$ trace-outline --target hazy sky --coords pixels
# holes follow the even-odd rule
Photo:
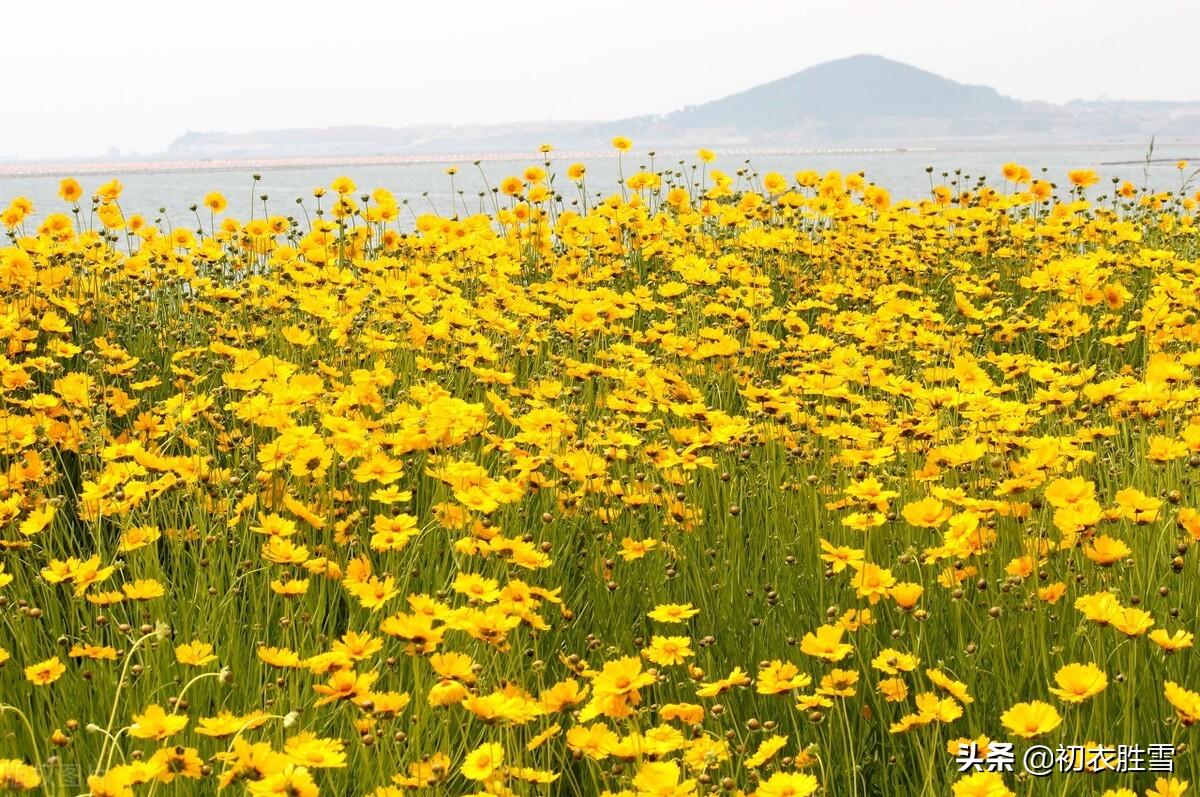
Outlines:
[[[237,131],[289,126],[495,122],[548,119],[607,119],[661,112],[723,96],[830,59],[860,53],[879,53],[963,82],[990,85],[1015,98],[1060,101],[1079,98],[1200,100],[1195,80],[1200,31],[1200,3],[1049,0],[801,0],[766,2],[632,0],[386,1],[236,0],[70,0],[54,3],[5,3],[0,64],[9,80],[0,120],[0,157],[39,158],[103,153],[110,146],[147,153],[160,150],[187,129]]]

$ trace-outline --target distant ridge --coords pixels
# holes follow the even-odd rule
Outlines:
[[[613,135],[630,135],[641,148],[743,147],[916,146],[975,139],[1088,141],[1123,137],[1145,141],[1152,135],[1196,136],[1200,131],[1200,103],[1096,101],[1075,101],[1064,105],[1022,101],[1004,96],[991,87],[964,84],[882,56],[862,54],[818,64],[788,76],[713,101],[662,114],[599,122],[525,122],[502,125],[427,125],[396,128],[361,126],[255,131],[242,133],[188,132],[169,146],[165,158],[181,160],[347,156],[414,156],[468,152],[533,151],[541,142],[572,150],[606,149]]]
[[[979,118],[987,115],[1012,116],[1022,113],[1022,103],[1000,95],[994,88],[962,84],[912,66],[876,55],[857,55],[817,65],[794,74],[709,103],[680,110],[665,117],[669,125],[683,128],[716,127],[735,123],[739,129],[748,132],[777,130],[794,120],[810,119],[831,122],[885,118],[933,118],[953,120]]]

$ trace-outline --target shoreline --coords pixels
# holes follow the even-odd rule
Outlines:
[[[463,154],[347,155],[256,158],[244,158],[111,160],[0,162],[0,178],[12,177],[63,176],[115,173],[148,174],[152,173],[294,169],[308,168],[426,164],[470,164],[476,162],[513,162],[540,161],[544,156],[539,152],[511,151]],[[876,154],[937,151],[935,147],[865,147],[796,148],[776,147],[752,148],[726,148],[715,150],[719,154],[733,156],[778,155]],[[551,153],[552,160],[588,159],[614,159],[619,155],[614,150],[556,150]],[[689,153],[693,150],[673,146],[658,151],[662,156]]]
[[[429,164],[468,165],[477,162],[537,162],[545,156],[535,150],[462,153],[394,154],[173,159],[165,157],[115,160],[98,159],[19,161],[0,162],[0,178],[57,177],[82,175],[236,171],[263,171],[291,169]],[[876,155],[947,152],[967,152],[975,150],[1034,149],[1040,150],[1087,149],[1100,150],[1136,146],[1134,142],[1121,140],[1080,142],[1045,141],[1035,142],[985,140],[946,141],[913,146],[895,145],[819,146],[711,147],[720,156],[739,157],[772,156]],[[612,159],[619,156],[613,149],[555,150],[549,155],[553,161]],[[663,156],[692,154],[698,146],[673,145],[657,148],[650,146],[645,149]],[[1159,145],[1183,147],[1200,145],[1200,139],[1180,139]],[[1176,159],[1159,156],[1156,160],[1170,161]],[[640,151],[637,157],[644,157],[648,152]]]

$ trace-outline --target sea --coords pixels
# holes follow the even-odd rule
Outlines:
[[[174,163],[127,162],[42,164],[0,163],[0,208],[19,195],[30,199],[35,207],[34,219],[69,208],[57,195],[60,177],[75,175],[88,195],[108,179],[119,178],[124,188],[119,201],[125,214],[138,213],[164,224],[210,227],[207,210],[192,211],[210,191],[222,192],[229,201],[227,212],[242,220],[267,214],[301,217],[316,210],[315,188],[328,187],[335,178],[348,175],[357,185],[356,195],[387,187],[404,205],[404,225],[427,213],[449,216],[492,211],[493,190],[506,176],[521,175],[527,166],[542,166],[547,155],[531,154],[404,158],[288,160]],[[1110,189],[1112,176],[1153,190],[1196,191],[1200,184],[1192,175],[1200,164],[1200,138],[1152,142],[1147,139],[1081,143],[971,142],[912,147],[797,148],[790,150],[717,150],[717,159],[702,168],[695,151],[650,153],[635,148],[618,157],[608,152],[549,154],[555,189],[567,204],[580,199],[580,188],[566,177],[566,166],[577,161],[587,166],[585,189],[590,203],[620,190],[618,179],[642,168],[675,173],[674,181],[710,179],[712,170],[720,169],[744,187],[756,175],[777,172],[790,176],[801,170],[863,172],[867,180],[888,189],[894,200],[928,197],[932,186],[942,184],[969,187],[981,178],[996,186],[1002,185],[1001,166],[1009,161],[1023,164],[1036,176],[1065,187],[1069,169],[1093,168],[1103,180],[1090,190],[1093,196]],[[1177,161],[1192,162],[1181,171]]]

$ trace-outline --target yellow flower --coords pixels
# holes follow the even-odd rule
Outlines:
[[[477,781],[488,781],[504,763],[505,756],[502,746],[496,743],[484,743],[468,754],[461,767],[461,772],[464,777]]]
[[[228,203],[224,195],[218,192],[212,192],[205,195],[203,202],[204,206],[214,213],[220,213],[224,211]]]
[[[641,662],[631,656],[607,662],[593,680],[592,685],[597,695],[614,696],[623,696],[636,693],[638,689],[654,683],[656,679],[651,673],[641,671]]]
[[[716,697],[729,691],[735,687],[748,685],[751,681],[747,674],[739,667],[734,667],[730,675],[712,682],[702,682],[696,692],[698,697]]]
[[[653,663],[661,666],[676,665],[682,664],[688,658],[695,655],[690,646],[692,641],[687,637],[665,637],[656,635],[652,638],[648,647],[642,651],[642,655]]]
[[[662,795],[662,797],[684,797],[695,793],[696,781],[691,779],[680,782],[683,773],[678,763],[674,761],[649,761],[641,764],[632,780],[632,784],[639,795]]]
[[[786,190],[788,186],[788,181],[783,175],[775,172],[770,172],[763,176],[763,188],[770,194],[779,194]]]
[[[176,660],[182,664],[194,666],[202,666],[216,660],[211,644],[199,641],[177,645],[175,649]]]
[[[1072,184],[1078,187],[1087,187],[1093,185],[1099,181],[1099,177],[1092,169],[1079,169],[1068,171],[1068,177]]]
[[[257,711],[245,716],[238,716],[229,711],[222,711],[213,717],[201,718],[197,723],[195,732],[200,735],[218,738],[223,738],[231,736],[243,730],[247,730],[259,727],[267,722],[269,718],[265,713]]]
[[[1055,728],[1061,723],[1062,719],[1053,706],[1041,701],[1034,701],[1015,704],[1001,715],[1001,721],[1013,734],[1025,738],[1032,738],[1049,732]]]
[[[941,525],[953,515],[953,510],[935,497],[930,496],[907,504],[902,508],[902,514],[906,521],[915,527],[935,528]]]
[[[830,569],[835,573],[839,573],[845,570],[848,566],[857,569],[863,565],[864,551],[844,546],[835,546],[822,538],[819,542],[823,552],[820,558],[829,564]]]
[[[123,187],[119,180],[113,179],[97,187],[96,195],[105,202],[112,202],[118,199],[122,193]]]
[[[1154,625],[1154,619],[1148,612],[1134,607],[1127,607],[1117,610],[1109,622],[1113,628],[1130,637],[1142,636]]]
[[[1008,789],[1001,775],[994,772],[977,772],[965,776],[956,781],[952,788],[953,797],[1014,797],[1014,792]]]
[[[858,671],[839,669],[835,668],[822,678],[817,692],[823,695],[846,697],[853,697],[856,693],[855,686],[859,679]]]
[[[699,610],[689,604],[660,604],[652,611],[647,614],[649,618],[658,622],[667,623],[680,623],[698,614]]]
[[[878,683],[877,687],[880,692],[888,702],[902,702],[907,698],[908,692],[907,684],[900,678],[893,678],[881,679]]]
[[[780,694],[807,687],[813,682],[809,675],[801,673],[795,664],[778,660],[772,660],[759,668],[756,679],[756,691],[760,694]]]
[[[301,662],[299,654],[285,648],[273,647],[260,647],[256,649],[256,654],[259,659],[268,665],[281,668],[292,668],[299,667]]]
[[[895,580],[890,570],[881,568],[872,563],[865,563],[858,570],[857,574],[851,579],[851,584],[855,587],[857,596],[867,598],[871,604],[877,603],[881,597],[886,596],[890,588],[895,584]]]
[[[249,782],[246,787],[248,794],[254,797],[318,797],[319,789],[307,768],[289,763],[281,770],[265,776],[260,780]]]
[[[346,757],[343,743],[340,739],[322,738],[310,732],[302,732],[288,739],[284,746],[285,753],[296,765],[308,768],[341,768],[346,766]]]
[[[122,590],[127,598],[134,600],[149,600],[161,597],[165,594],[165,589],[161,583],[153,579],[140,579],[133,582],[122,585]]]
[[[1074,607],[1085,615],[1086,619],[1102,624],[1110,624],[1121,610],[1121,606],[1109,591],[1102,591],[1079,597],[1075,602]]]
[[[908,582],[902,582],[896,584],[889,590],[888,594],[901,610],[911,611],[919,601],[924,590],[920,584]]]
[[[0,759],[0,790],[22,791],[27,790],[31,791],[42,784],[42,780],[36,768],[15,759]]]
[[[796,773],[776,772],[760,784],[755,793],[756,797],[807,797],[817,791],[819,783],[815,776],[805,773]]]
[[[1200,694],[1193,692],[1182,687],[1174,681],[1166,681],[1164,687],[1164,694],[1166,698],[1176,710],[1176,715],[1182,724],[1189,726],[1200,720]]]
[[[1162,628],[1149,633],[1149,639],[1169,654],[1193,645],[1194,635],[1190,632],[1176,630],[1173,634],[1169,634]]]
[[[164,783],[171,783],[175,777],[181,777],[189,779],[201,779],[204,762],[199,755],[197,749],[179,746],[162,748],[154,753],[148,765],[157,772],[157,779]]]
[[[152,739],[160,741],[183,730],[188,723],[188,717],[180,715],[169,714],[161,707],[155,704],[151,704],[140,714],[133,714],[133,722],[129,728],[129,734],[135,738],[144,739]]]
[[[746,758],[742,763],[748,768],[758,768],[770,760],[782,749],[788,744],[788,737],[774,734],[765,739],[758,747],[754,754]]]
[[[94,660],[108,660],[112,661],[118,658],[116,649],[109,646],[82,645],[77,644],[72,646],[68,654],[72,658],[86,658]]]
[[[1050,692],[1065,702],[1079,703],[1103,691],[1108,683],[1107,675],[1094,664],[1068,664],[1059,669],[1054,676],[1058,687],[1050,687]]]
[[[333,673],[325,684],[313,684],[313,690],[323,697],[316,701],[317,706],[341,700],[350,700],[355,699],[367,693],[380,675],[374,672],[358,674],[351,670],[340,670]]]
[[[800,648],[802,653],[833,662],[840,661],[852,652],[853,647],[841,641],[846,629],[840,625],[824,625],[817,628],[815,632],[809,632],[802,638]]]
[[[61,180],[58,193],[61,198],[65,201],[73,203],[77,202],[82,196],[83,192],[82,187],[76,179],[68,177]]]
[[[340,176],[332,181],[330,188],[339,195],[345,195],[353,193],[357,188],[353,180],[345,176]]]
[[[919,665],[920,661],[916,656],[889,648],[884,648],[872,661],[873,668],[890,675],[911,671]]]
[[[966,684],[951,678],[939,669],[926,669],[926,675],[934,685],[950,694],[959,701],[965,704],[970,704],[974,702],[968,691]]]
[[[646,553],[658,547],[658,541],[653,539],[635,540],[629,537],[625,537],[621,543],[621,548],[619,555],[626,561],[634,561],[645,556]]]
[[[492,603],[498,600],[500,595],[499,583],[496,579],[486,578],[477,574],[469,573],[459,573],[455,578],[452,587],[455,591],[472,599],[484,603]]]
[[[53,683],[61,677],[67,668],[56,656],[43,661],[26,667],[24,673],[27,680],[36,686],[45,686]]]
[[[153,543],[161,537],[161,533],[156,526],[136,526],[129,528],[122,532],[118,550],[124,553],[132,552]]]
[[[503,179],[500,183],[499,187],[501,192],[506,195],[512,197],[518,197],[523,193],[525,186],[524,182],[518,177],[510,176]]]
[[[1189,782],[1174,778],[1160,778],[1156,779],[1154,787],[1145,792],[1146,797],[1182,797],[1188,789]]]

